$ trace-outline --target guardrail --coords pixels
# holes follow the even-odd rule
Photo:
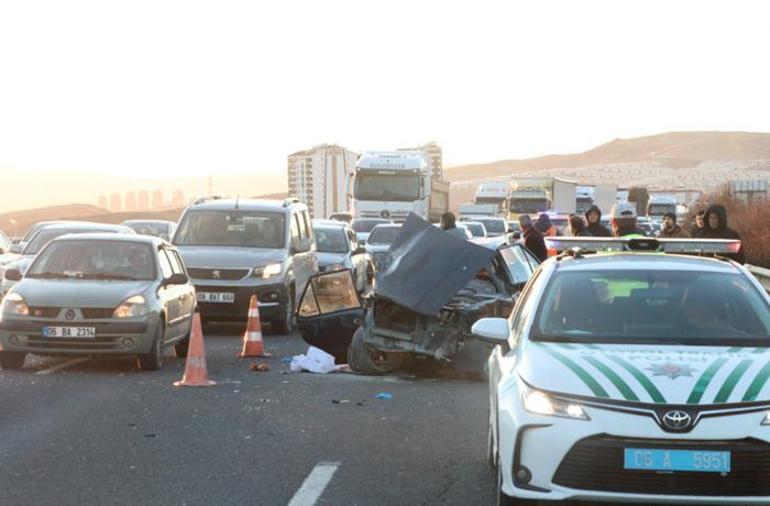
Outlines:
[[[770,293],[770,269],[768,269],[751,265],[746,265],[747,269],[753,274],[766,290]]]

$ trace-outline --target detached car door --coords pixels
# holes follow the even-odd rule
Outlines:
[[[346,270],[312,276],[304,289],[296,315],[298,327],[303,338],[307,343],[335,356],[337,363],[347,363],[347,351],[354,333],[363,322],[363,306],[358,294],[351,270]]]

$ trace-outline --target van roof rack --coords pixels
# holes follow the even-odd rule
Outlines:
[[[295,197],[290,197],[283,200],[283,207],[288,207],[292,204],[296,204],[300,202],[299,198]]]

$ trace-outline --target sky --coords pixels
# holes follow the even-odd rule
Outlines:
[[[282,0],[277,2],[135,0],[131,2],[0,0],[0,171],[75,170],[133,177],[174,177],[229,173],[277,173],[285,171],[287,153],[329,141],[356,150],[399,148],[433,140],[444,146],[445,163],[456,164],[581,151],[613,139],[677,130],[727,130],[770,131],[770,72],[767,66],[770,31],[770,3],[762,1],[615,0],[547,1]]]

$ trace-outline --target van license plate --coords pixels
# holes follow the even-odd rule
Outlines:
[[[197,298],[198,302],[211,303],[235,303],[235,293],[211,292],[197,292]]]

